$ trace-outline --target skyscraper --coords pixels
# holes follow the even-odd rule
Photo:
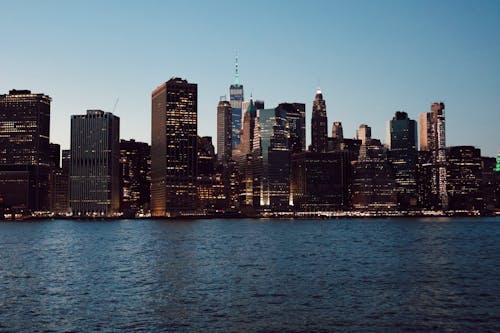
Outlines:
[[[325,152],[328,146],[327,139],[327,114],[325,100],[323,99],[323,95],[320,89],[318,89],[315,96],[315,100],[313,102],[312,114],[311,127],[311,138],[312,138],[310,151],[314,152]]]
[[[277,111],[282,112],[286,115],[289,139],[289,148],[292,153],[301,152],[306,151],[306,131],[305,108],[305,103],[280,103],[276,108]]]
[[[50,143],[49,148],[49,163],[50,167],[49,176],[49,186],[48,190],[49,204],[50,211],[56,214],[65,214],[69,212],[68,190],[69,176],[68,172],[65,173],[60,166],[61,149],[59,144]]]
[[[196,185],[197,167],[197,85],[180,78],[172,78],[155,89],[152,93],[152,144],[151,148],[152,168],[151,203],[151,212],[153,216],[168,216],[192,212],[196,209],[197,193]]]
[[[340,121],[336,121],[333,123],[332,130],[332,138],[342,141],[344,137],[343,136],[343,129],[342,124]]]
[[[381,145],[380,140],[374,139],[368,139],[361,147],[358,160],[354,164],[354,174],[352,188],[352,205],[355,210],[370,211],[382,211],[393,210],[397,208],[397,196],[395,191],[394,180],[388,157],[387,149]]]
[[[305,152],[293,154],[291,160],[290,195],[290,200],[294,207],[299,210],[345,210],[349,208],[350,202],[349,193],[351,170],[351,165],[348,151],[336,151],[323,153],[309,152]]]
[[[389,153],[389,157],[393,171],[395,183],[395,188],[398,198],[398,207],[404,210],[417,207],[416,167],[417,159],[417,141],[416,122],[408,117],[407,113],[398,111],[393,118],[388,125],[388,145],[390,149]]]
[[[119,212],[120,197],[119,160],[120,155],[119,136],[120,119],[111,113],[100,110],[88,110],[85,115],[71,115],[71,152],[70,191],[70,205],[73,216],[112,216]]]
[[[224,100],[220,100],[218,104],[217,111],[217,158],[219,163],[227,166],[231,159],[232,151],[232,111],[231,106],[229,102]]]
[[[365,124],[361,124],[357,130],[356,134],[356,138],[359,140],[361,140],[362,144],[366,144],[371,138],[371,127]]]
[[[446,148],[445,125],[445,106],[443,102],[436,102],[431,105],[431,112],[421,114],[419,118],[420,120],[420,131],[421,137],[420,142],[421,150],[426,150],[431,152],[432,156],[432,161],[435,171],[430,181],[431,181],[433,192],[438,196],[440,205],[442,209],[447,209],[448,205],[446,178]]]
[[[23,210],[45,210],[49,209],[48,196],[49,151],[50,108],[51,98],[43,94],[33,94],[28,90],[10,90],[8,95],[0,95],[0,197],[3,197],[4,205]]]
[[[120,142],[120,211],[126,215],[134,216],[137,213],[145,213],[149,208],[150,195],[151,175],[151,161],[150,148],[149,144],[142,142],[136,142],[134,139],[126,140],[121,139]]]
[[[240,141],[240,131],[242,127],[242,103],[244,100],[244,93],[243,86],[239,82],[238,59],[236,56],[235,69],[235,83],[230,85],[230,102],[232,113],[232,148],[234,149]]]
[[[481,193],[482,167],[481,153],[480,149],[470,146],[455,146],[446,148],[447,158],[447,187],[449,202],[449,208],[453,210],[480,210],[484,208],[484,201]]]

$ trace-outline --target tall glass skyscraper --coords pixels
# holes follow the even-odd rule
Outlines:
[[[70,195],[70,206],[73,216],[112,216],[119,211],[120,197],[120,185],[119,162],[120,155],[119,132],[119,118],[111,113],[98,110],[88,110],[85,115],[71,115],[71,148]]]
[[[235,68],[235,83],[230,85],[230,103],[232,111],[232,148],[234,149],[240,141],[240,131],[242,127],[242,104],[244,97],[243,85],[239,84],[238,59],[236,57]]]
[[[192,213],[197,207],[197,190],[196,186],[197,164],[197,85],[180,78],[172,78],[155,89],[152,93],[152,106],[151,175],[152,179],[151,192],[151,215],[156,216],[168,216],[186,213]]]
[[[327,114],[325,101],[323,97],[322,93],[320,89],[318,89],[315,96],[315,100],[313,102],[312,114],[311,129],[311,134],[312,138],[310,151],[315,152],[325,152],[328,146],[327,139]]]
[[[0,196],[4,201],[4,205],[23,210],[48,210],[49,206],[48,197],[49,147],[50,113],[51,98],[43,94],[33,94],[28,90],[11,90],[8,94],[0,95]]]
[[[409,118],[406,112],[402,112],[398,111],[393,118],[388,125],[388,144],[390,148],[389,156],[394,175],[395,183],[395,189],[397,193],[398,207],[404,209],[416,208],[417,204],[416,170],[417,156],[417,136],[416,121]]]

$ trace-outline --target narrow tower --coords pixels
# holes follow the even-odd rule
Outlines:
[[[321,91],[318,87],[313,105],[312,111],[311,132],[312,138],[310,150],[314,152],[325,152],[327,149],[327,120],[326,105]]]
[[[230,84],[230,104],[232,111],[232,148],[234,149],[240,141],[240,131],[242,127],[242,103],[244,99],[243,85],[239,84],[238,56],[235,60],[235,79],[234,84]]]

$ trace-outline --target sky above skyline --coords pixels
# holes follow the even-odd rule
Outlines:
[[[44,93],[52,96],[51,121],[51,142],[59,143],[63,149],[69,148],[71,114],[84,114],[88,108],[111,111],[119,98],[114,113],[121,118],[121,138],[150,142],[151,114],[151,91],[174,75],[198,84],[198,134],[216,137],[216,109],[220,96],[229,95],[229,86],[234,80],[234,57],[238,53],[240,81],[244,86],[245,96],[264,100],[267,109],[285,101],[306,103],[307,139],[309,144],[311,110],[316,88],[320,86],[327,104],[329,136],[333,121],[343,121],[344,137],[354,137],[356,129],[362,122],[372,127],[372,136],[385,141],[386,124],[398,110],[406,111],[412,119],[418,120],[418,113],[429,111],[432,101],[445,101],[447,145],[472,145],[480,147],[484,156],[496,156],[500,144],[500,1],[244,1],[68,1],[58,0],[36,1],[0,1],[2,41],[0,56],[0,95],[12,89],[28,89],[35,93]]]

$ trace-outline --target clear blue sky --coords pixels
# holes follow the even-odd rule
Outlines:
[[[447,104],[447,145],[474,145],[482,149],[483,155],[494,156],[500,148],[500,1],[357,1],[89,1],[43,1],[1,1],[0,94],[13,88],[45,93],[53,98],[51,118],[51,141],[69,147],[70,115],[85,113],[85,109],[98,108],[110,111],[119,97],[115,112],[121,119],[121,137],[150,142],[151,91],[172,76],[180,76],[198,84],[199,118],[199,134],[216,136],[216,107],[220,96],[228,93],[228,85],[233,82],[234,58],[237,51],[240,61],[240,82],[244,84],[246,96],[265,100],[267,108],[284,101],[306,102],[307,111],[307,136],[310,141],[310,118],[312,101],[319,82],[326,100],[330,133],[332,121],[343,121],[345,137],[354,137],[356,128],[362,123],[371,125],[373,136],[384,140],[386,123],[397,110],[405,110],[414,120],[435,101],[442,100]]]

